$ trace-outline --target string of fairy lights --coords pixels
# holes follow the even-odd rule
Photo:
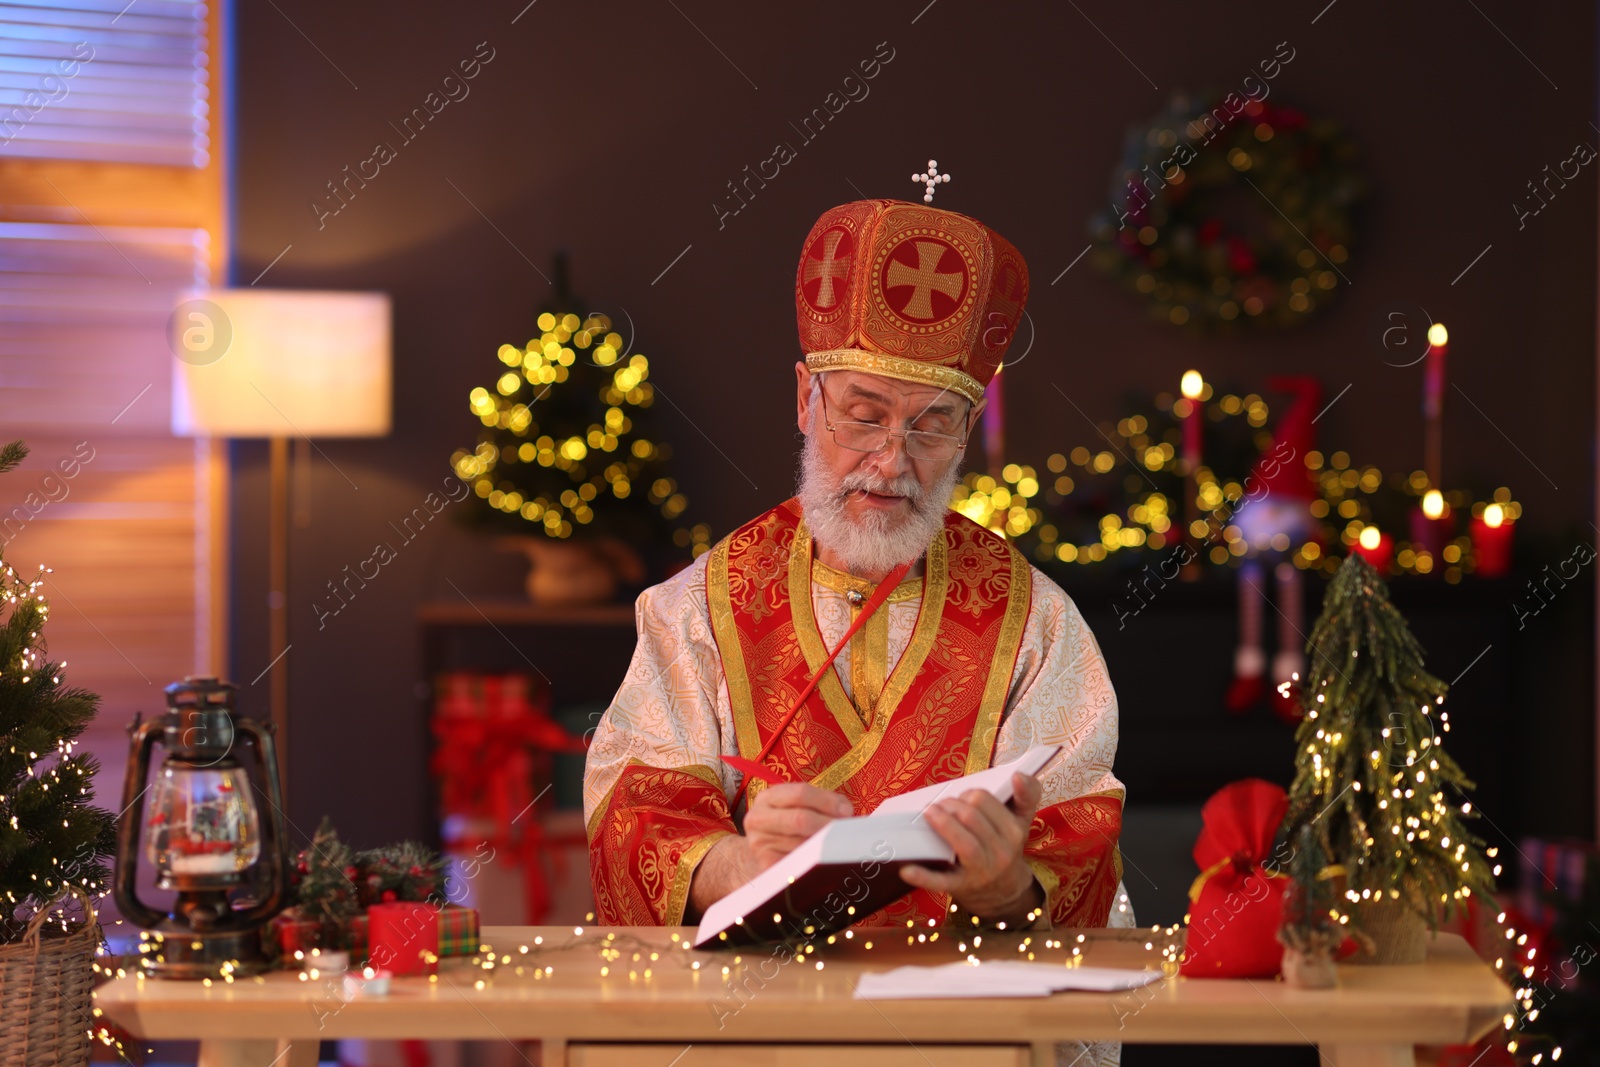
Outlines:
[[[1197,404],[1206,422],[1224,430],[1232,422],[1249,429],[1243,435],[1260,454],[1272,448],[1269,404],[1258,394],[1214,396],[1211,383],[1204,383],[1196,400],[1164,393],[1154,398],[1158,418],[1134,414],[1102,428],[1102,439],[1095,449],[1081,445],[1048,455],[1043,472],[1028,464],[1006,463],[998,476],[970,471],[953,492],[951,507],[989,529],[1005,534],[1041,563],[1096,564],[1139,550],[1159,551],[1176,545],[1184,535],[1183,494],[1192,492],[1200,513],[1186,531],[1213,566],[1236,566],[1255,551],[1233,516],[1248,498],[1247,474],[1225,473],[1203,462],[1189,476],[1182,450],[1182,423]],[[1375,550],[1382,535],[1374,508],[1396,512],[1416,504],[1431,518],[1462,511],[1494,528],[1521,519],[1523,509],[1506,486],[1496,488],[1488,500],[1474,500],[1466,489],[1440,490],[1423,470],[1387,474],[1374,465],[1357,465],[1347,451],[1311,451],[1292,460],[1303,464],[1318,495],[1307,504],[1316,529],[1296,544],[1284,533],[1269,545],[1299,568],[1331,574],[1356,546]],[[1473,538],[1466,533],[1450,538],[1436,554],[1409,540],[1397,542],[1391,568],[1407,575],[1439,572],[1452,584],[1476,568]],[[1094,503],[1108,496],[1121,496],[1126,503],[1095,512]],[[1073,534],[1073,529],[1093,531],[1090,540]],[[1119,487],[1114,473],[1124,470]]]
[[[12,674],[20,685],[32,685],[41,669],[50,669],[49,684],[60,685],[67,660],[49,663],[38,640],[51,611],[43,589],[52,569],[40,564],[36,577],[26,580],[8,563],[0,563],[0,597],[15,620],[18,609],[34,613],[32,619],[25,619],[27,643],[18,651],[15,664],[0,667],[0,680]],[[0,818],[11,831],[31,832],[19,819],[18,809],[33,807],[24,793],[35,788],[46,794],[57,789],[64,795],[75,788],[77,797],[89,798],[92,769],[75,758],[78,741],[57,738],[53,752],[43,753],[33,749],[26,750],[25,779],[7,793],[0,793]],[[45,922],[67,935],[74,930],[61,895],[77,888],[90,900],[104,899],[111,891],[105,880],[96,876],[93,862],[73,864],[70,856],[50,856],[50,873],[30,873],[29,883],[37,887],[21,898],[12,888],[5,891],[7,917],[25,904],[45,913]],[[122,1036],[102,1019],[102,1010],[95,1006],[85,1028],[90,1038],[117,1053],[124,1061],[132,1062]],[[102,936],[91,964],[93,974],[114,977],[114,970],[99,964],[109,951]],[[72,829],[72,811],[62,821],[62,829]],[[8,755],[21,756],[16,745],[9,745]]]

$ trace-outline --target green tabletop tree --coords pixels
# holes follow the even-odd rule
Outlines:
[[[1346,899],[1360,924],[1364,905],[1376,901],[1399,902],[1434,926],[1472,892],[1490,897],[1495,884],[1479,838],[1470,833],[1471,805],[1463,795],[1474,786],[1441,745],[1450,723],[1442,704],[1448,685],[1425,670],[1423,652],[1376,571],[1359,555],[1351,555],[1335,574],[1307,645],[1312,661],[1300,687],[1305,716],[1297,730],[1296,771],[1283,832],[1288,842],[1298,841],[1301,827],[1312,826],[1328,862],[1343,869]]]

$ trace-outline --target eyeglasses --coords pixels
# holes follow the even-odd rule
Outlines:
[[[831,433],[836,444],[845,449],[866,453],[878,453],[887,448],[891,438],[902,438],[908,456],[914,459],[933,461],[950,460],[965,444],[965,435],[955,436],[919,430],[895,430],[883,425],[853,421],[833,422],[828,416],[826,390],[819,390],[822,402],[825,428]]]

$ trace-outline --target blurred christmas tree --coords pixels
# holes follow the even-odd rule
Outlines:
[[[1305,714],[1296,734],[1296,772],[1283,832],[1288,841],[1297,841],[1301,827],[1313,826],[1330,863],[1343,867],[1347,897],[1359,916],[1363,902],[1398,901],[1433,924],[1474,891],[1490,901],[1495,885],[1479,840],[1465,826],[1471,807],[1460,795],[1474,787],[1440,743],[1450,724],[1442,706],[1447,685],[1423,669],[1423,652],[1375,570],[1360,556],[1346,557],[1334,578],[1306,648],[1313,661],[1300,691]]]
[[[49,610],[42,592],[44,568],[34,580],[22,579],[11,566],[0,559],[0,731],[0,923],[0,944],[17,939],[31,914],[58,898],[69,883],[95,896],[104,896],[108,879],[107,859],[115,850],[114,817],[89,803],[92,779],[99,767],[92,756],[74,753],[75,743],[96,714],[99,697],[85,690],[61,686],[63,663],[49,662],[41,635]],[[0,473],[15,469],[29,453],[20,440],[0,448]]]
[[[613,536],[637,547],[671,543],[699,554],[710,546],[707,526],[677,527],[688,501],[666,467],[672,449],[656,437],[649,424],[655,393],[646,356],[632,353],[606,314],[575,314],[576,300],[565,293],[564,274],[558,259],[556,302],[537,317],[538,335],[523,345],[501,344],[498,354],[503,370],[491,385],[472,389],[468,406],[484,425],[475,450],[458,450],[451,458],[453,468],[482,501],[475,514],[504,531],[560,538]]]

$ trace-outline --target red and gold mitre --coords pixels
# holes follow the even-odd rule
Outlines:
[[[819,219],[807,237],[796,278],[796,302],[801,346],[810,370],[848,369],[949,388],[977,402],[1000,365],[1018,325],[1028,293],[1028,269],[1017,248],[978,221],[947,210],[896,200],[863,200],[832,208]]]

